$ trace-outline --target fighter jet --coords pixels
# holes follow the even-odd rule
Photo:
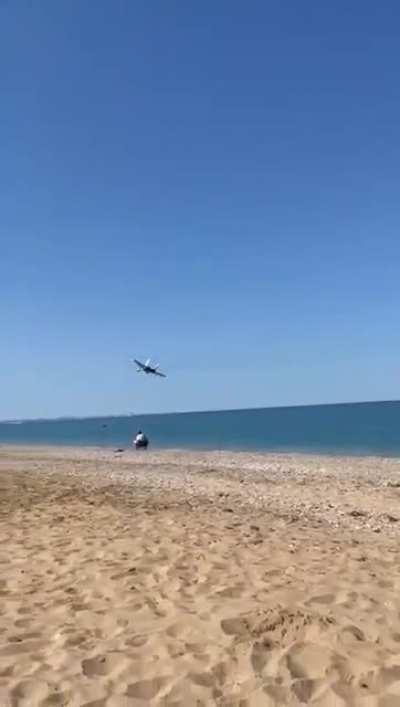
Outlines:
[[[158,370],[160,364],[151,364],[151,360],[149,359],[144,363],[143,363],[136,359],[133,359],[133,361],[137,366],[137,372],[148,374],[156,375],[160,377],[166,377],[165,374]]]

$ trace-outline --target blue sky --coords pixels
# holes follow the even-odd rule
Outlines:
[[[208,3],[104,1],[14,2],[3,0],[0,6],[1,111],[0,116],[0,323],[1,329],[0,418],[142,412],[400,398],[400,236],[400,49],[400,7],[398,2],[300,3],[296,0],[245,3],[232,0]],[[127,364],[131,355],[155,358],[169,373],[167,380],[142,378]]]

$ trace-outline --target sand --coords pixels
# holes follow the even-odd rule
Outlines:
[[[370,707],[400,706],[400,461],[387,459],[174,452],[114,454],[112,450],[1,448],[0,456],[0,707],[127,707],[139,705],[193,706],[214,705],[243,707],[300,705]]]

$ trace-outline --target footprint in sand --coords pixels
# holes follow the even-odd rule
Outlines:
[[[270,684],[265,684],[263,688],[263,692],[272,700],[272,703],[267,703],[269,707],[270,704],[274,705],[274,707],[282,706],[290,704],[290,698],[288,689],[284,686],[278,684],[274,681],[272,679]]]
[[[154,677],[156,678],[136,682],[128,685],[126,692],[127,696],[143,700],[150,700],[155,698],[163,687],[167,684],[168,681],[166,677]]]
[[[220,662],[205,672],[201,673],[189,673],[189,679],[195,684],[204,687],[211,688],[215,686],[222,687],[226,683],[230,670],[228,663],[224,662]]]
[[[395,665],[391,667],[386,667],[376,670],[371,670],[365,674],[361,675],[358,680],[358,687],[365,692],[366,690],[370,694],[378,694],[390,690],[391,685],[400,681],[400,665]]]
[[[25,680],[18,683],[11,692],[12,698],[11,705],[17,705],[21,702],[28,704],[41,704],[42,701],[48,697],[48,686],[46,682],[38,680],[33,679],[29,680]]]
[[[40,707],[66,707],[71,700],[71,694],[66,692],[58,692],[48,696],[44,701],[40,703]]]
[[[144,635],[136,635],[138,636],[133,636],[133,637],[126,640],[125,643],[128,647],[129,646],[137,648],[144,646],[147,642],[148,641],[148,637]]]
[[[340,632],[340,637],[343,642],[347,644],[362,642],[366,640],[365,633],[364,635],[363,631],[356,626],[350,625],[343,628]]]
[[[231,599],[240,598],[242,595],[245,588],[246,587],[242,584],[237,585],[220,590],[215,593],[218,596],[222,598]]]
[[[79,634],[73,635],[66,639],[65,642],[65,646],[70,647],[74,647],[79,646],[83,647],[87,642],[88,640],[88,636],[85,632],[84,634]]]
[[[266,666],[270,655],[271,648],[271,644],[268,639],[264,639],[264,641],[254,643],[251,652],[250,659],[254,673],[257,675],[261,674]]]
[[[332,669],[332,653],[329,649],[317,644],[307,643],[300,643],[293,646],[286,655],[286,663],[290,673],[294,679],[300,679],[321,678],[326,676]]]
[[[10,643],[19,643],[25,640],[40,638],[41,634],[34,632],[30,633],[29,633],[17,635],[12,635],[8,637],[9,644]]]
[[[39,651],[47,645],[47,642],[43,640],[23,640],[20,642],[15,643],[10,643],[0,650],[0,655],[15,655],[25,653],[31,653],[35,651]]]
[[[321,681],[309,679],[299,679],[294,681],[291,687],[292,691],[301,704],[309,704],[311,698],[315,696],[317,690],[321,685]]]
[[[234,636],[244,638],[248,636],[251,632],[251,626],[249,621],[247,617],[239,617],[241,616],[228,619],[221,620],[221,627],[224,633],[230,636]]]
[[[129,660],[119,653],[113,654],[111,653],[105,656],[99,656],[92,658],[83,660],[81,664],[83,674],[88,677],[105,676],[111,675],[115,676],[122,672],[129,663]]]

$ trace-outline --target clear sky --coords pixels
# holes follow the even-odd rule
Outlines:
[[[337,401],[400,398],[400,2],[359,0],[324,3],[310,0],[167,2],[51,0],[2,0],[0,7],[0,342],[0,418],[95,414],[240,407]],[[155,358],[169,374],[166,380],[138,376],[127,361],[131,356]]]

